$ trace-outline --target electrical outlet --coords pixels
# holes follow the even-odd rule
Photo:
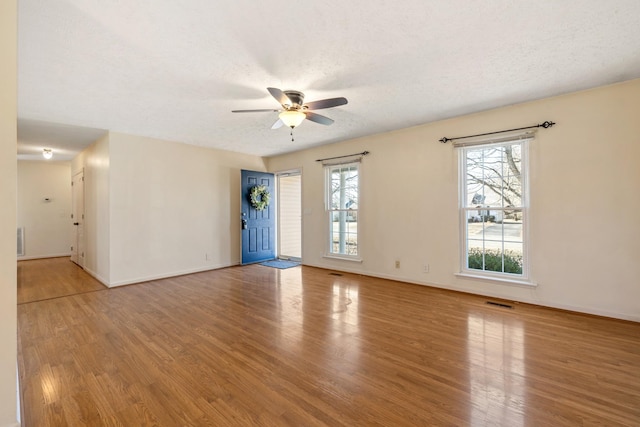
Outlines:
[[[400,260],[396,260],[395,263],[395,268],[398,269],[400,268]]]
[[[424,264],[423,267],[423,273],[428,273],[429,271],[429,264]]]

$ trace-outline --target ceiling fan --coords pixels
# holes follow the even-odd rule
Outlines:
[[[330,108],[347,104],[347,99],[343,97],[332,98],[304,103],[304,93],[293,90],[287,90],[283,91],[277,88],[268,87],[267,89],[272,96],[281,104],[282,109],[263,109],[241,110],[233,110],[232,113],[257,112],[279,112],[279,119],[273,124],[272,129],[277,129],[284,125],[288,126],[292,129],[301,124],[304,119],[325,125],[330,125],[334,122],[331,118],[309,111]]]

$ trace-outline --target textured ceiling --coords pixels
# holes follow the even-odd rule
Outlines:
[[[265,156],[416,125],[450,117],[640,77],[640,0],[577,0],[569,2],[554,0],[471,0],[339,1],[159,0],[19,0],[19,148],[26,156],[37,143],[32,135],[46,135],[49,123],[56,138],[75,141],[101,134],[103,129]],[[344,95],[350,104],[319,112],[335,120],[333,125],[325,126],[307,121],[294,130],[295,142],[291,141],[287,127],[271,130],[277,113],[231,114],[234,109],[275,108],[279,106],[265,89],[270,86],[303,91],[308,101]]]

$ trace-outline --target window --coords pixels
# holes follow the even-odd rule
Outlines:
[[[358,220],[359,166],[357,162],[349,164],[326,166],[326,179],[327,209],[329,225],[329,255],[335,255],[353,257],[358,257]]]
[[[463,238],[462,247],[462,273],[478,274],[501,277],[512,277],[516,279],[526,279],[528,268],[526,245],[527,227],[527,155],[528,140],[518,140],[493,144],[465,147],[461,149],[460,181],[461,185],[461,229]]]

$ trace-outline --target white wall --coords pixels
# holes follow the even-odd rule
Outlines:
[[[637,256],[640,252],[640,170],[637,163],[640,158],[640,79],[624,83],[484,112],[384,134],[372,136],[267,159],[268,170],[273,172],[298,168],[303,169],[303,264],[360,273],[555,307],[640,321],[640,291]],[[537,287],[525,287],[459,277],[459,248],[457,152],[451,145],[438,142],[439,138],[468,135],[541,123],[547,119],[558,123],[554,128],[539,131],[530,151],[531,191],[531,255],[532,275]],[[370,150],[361,167],[361,190],[359,207],[361,264],[324,258],[327,225],[324,210],[324,177],[322,167],[314,159],[355,153]],[[430,273],[421,272],[424,263],[430,264]],[[402,261],[400,270],[393,267],[396,259]]]
[[[95,145],[73,161],[74,171],[85,165],[85,219],[88,243],[86,250],[89,268],[94,268],[94,259],[101,262],[92,274],[108,286],[115,286],[234,265],[240,262],[240,169],[265,170],[263,160],[259,157],[205,148],[174,142],[111,132],[101,140],[107,147],[97,153]]]
[[[71,209],[71,167],[69,162],[33,161],[18,161],[17,218],[17,225],[25,229],[25,256],[17,259],[24,259],[41,258],[70,255],[70,249],[72,232]],[[45,201],[49,197],[49,202]]]
[[[264,162],[259,157],[193,146],[180,143],[115,133],[110,133],[111,189],[111,286],[229,266],[240,263],[240,169],[265,170]]]
[[[85,254],[84,265],[85,270],[102,282],[108,285],[110,278],[110,199],[109,195],[110,187],[109,183],[110,175],[109,142],[109,135],[107,134],[93,144],[73,159],[71,164],[72,176],[82,171],[84,175],[84,208],[85,212],[84,235],[85,243],[84,250]]]
[[[0,1],[0,182],[0,195],[2,199],[0,206],[0,426],[17,426],[18,413],[17,408],[17,338],[16,257],[17,159],[17,128],[17,0]]]

